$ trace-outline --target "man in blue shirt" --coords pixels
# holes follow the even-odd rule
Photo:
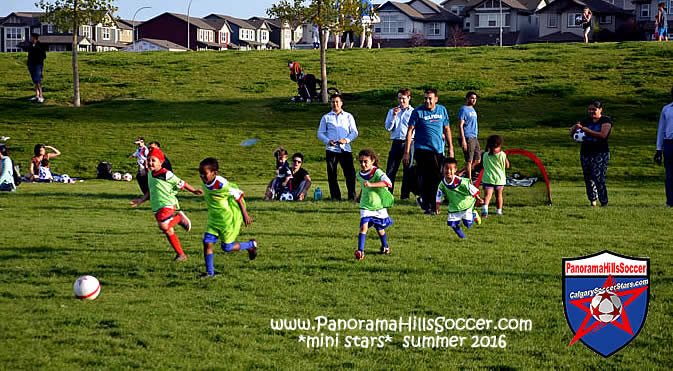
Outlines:
[[[409,128],[406,139],[403,161],[406,166],[410,163],[410,150],[413,139],[416,163],[421,185],[421,196],[420,203],[426,215],[436,215],[436,209],[435,198],[439,183],[442,177],[441,171],[444,155],[444,142],[448,143],[449,149],[449,157],[454,157],[454,152],[448,114],[444,106],[438,104],[437,89],[429,89],[425,91],[424,105],[416,108],[412,113],[408,124]]]
[[[658,164],[661,164],[662,160],[662,151],[666,175],[665,184],[667,202],[666,202],[669,207],[673,207],[673,102],[663,107],[660,117],[657,134],[656,147],[656,153],[653,160]],[[673,87],[671,90],[671,96],[673,100]]]
[[[477,94],[471,91],[466,94],[466,104],[460,108],[458,116],[460,131],[459,133],[460,137],[459,141],[463,150],[465,159],[465,165],[467,172],[467,178],[472,182],[472,173],[473,167],[480,163],[481,159],[481,149],[478,140],[478,128],[477,113],[474,107],[477,100]]]
[[[326,160],[330,195],[333,200],[341,201],[341,194],[337,178],[337,162],[341,165],[346,181],[349,200],[354,200],[356,196],[355,187],[355,172],[350,144],[358,135],[358,133],[355,121],[351,114],[342,110],[343,100],[340,94],[335,94],[329,99],[333,110],[322,117],[317,134],[318,138],[326,145]]]
[[[405,150],[405,143],[408,130],[408,123],[414,109],[410,105],[410,89],[405,88],[398,91],[398,97],[399,105],[389,110],[385,123],[386,130],[391,132],[391,136],[392,144],[388,156],[386,173],[390,179],[394,187],[396,175]],[[410,191],[409,176],[410,174],[408,165],[403,165],[403,178],[400,199],[408,199]]]

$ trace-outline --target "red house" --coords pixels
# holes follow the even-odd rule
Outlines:
[[[170,13],[167,12],[146,21],[136,27],[138,31],[138,38],[146,38],[162,40],[166,40],[192,50],[223,50],[228,49],[230,37],[230,28],[225,24],[221,26],[209,23],[198,17],[188,17],[184,14]],[[187,40],[188,35],[187,31],[189,23],[189,48]]]

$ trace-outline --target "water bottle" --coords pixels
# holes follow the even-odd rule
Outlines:
[[[314,200],[321,200],[322,198],[322,192],[320,188],[321,187],[316,187],[316,189],[314,191]]]

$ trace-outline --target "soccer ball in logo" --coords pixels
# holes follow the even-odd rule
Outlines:
[[[123,176],[123,180],[128,182],[132,180],[132,175],[129,173],[125,173]]]
[[[573,139],[578,143],[583,142],[586,136],[586,135],[584,131],[580,129],[581,130],[577,130],[573,135]]]
[[[113,179],[118,181],[122,179],[122,177],[121,173],[117,172],[114,172],[112,175],[112,177]]]
[[[280,197],[280,201],[293,201],[294,199],[292,193],[288,192],[284,192]]]
[[[599,322],[608,323],[617,320],[623,309],[622,303],[619,297],[612,291],[605,290],[600,292],[592,299],[590,307],[592,316]]]

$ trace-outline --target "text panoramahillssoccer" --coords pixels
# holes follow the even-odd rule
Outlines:
[[[458,348],[462,347],[483,348],[497,348],[502,349],[507,347],[507,332],[531,332],[533,325],[531,319],[502,318],[495,320],[479,318],[448,318],[439,316],[430,318],[411,316],[394,319],[335,319],[324,316],[318,316],[313,318],[275,319],[270,320],[271,329],[275,331],[299,331],[298,342],[305,344],[307,348],[383,348],[389,344],[397,345],[403,348]]]

